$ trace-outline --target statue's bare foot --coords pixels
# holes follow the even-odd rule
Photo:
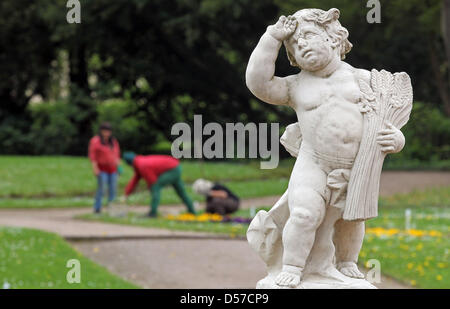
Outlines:
[[[359,270],[356,264],[357,263],[351,262],[340,262],[342,263],[338,263],[337,268],[340,272],[346,276],[353,278],[362,279],[364,278],[364,276]]]
[[[275,280],[275,282],[278,286],[283,287],[296,288],[300,283],[302,271],[302,269],[294,266],[285,265],[284,267],[283,265],[283,271],[279,273]]]

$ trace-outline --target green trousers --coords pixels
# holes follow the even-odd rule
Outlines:
[[[160,197],[162,188],[169,185],[172,185],[178,195],[182,200],[187,207],[190,213],[195,213],[192,201],[187,194],[185,190],[183,182],[181,178],[181,168],[179,164],[178,166],[172,169],[167,171],[160,175],[155,183],[150,187],[151,197],[151,215],[156,215],[158,206],[160,201]]]

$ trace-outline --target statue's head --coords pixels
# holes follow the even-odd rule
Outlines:
[[[338,9],[333,8],[327,11],[319,9],[303,9],[298,11],[293,15],[296,19],[298,23],[295,31],[288,39],[283,42],[285,46],[289,60],[292,66],[296,66],[309,71],[314,71],[319,70],[327,65],[336,56],[343,60],[346,54],[351,50],[352,45],[348,40],[348,31],[342,26],[338,20],[340,13]]]

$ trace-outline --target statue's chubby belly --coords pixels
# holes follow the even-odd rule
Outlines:
[[[363,130],[363,117],[357,104],[346,101],[338,100],[340,101],[329,102],[321,105],[314,109],[307,111],[303,111],[298,115],[304,142],[310,145],[317,152],[335,157],[348,158],[355,158],[358,152]]]

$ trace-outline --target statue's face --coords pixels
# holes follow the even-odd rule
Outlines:
[[[337,54],[332,45],[332,42],[325,30],[312,22],[300,20],[295,32],[289,39],[286,45],[289,51],[301,69],[313,72],[322,69],[327,66]]]

